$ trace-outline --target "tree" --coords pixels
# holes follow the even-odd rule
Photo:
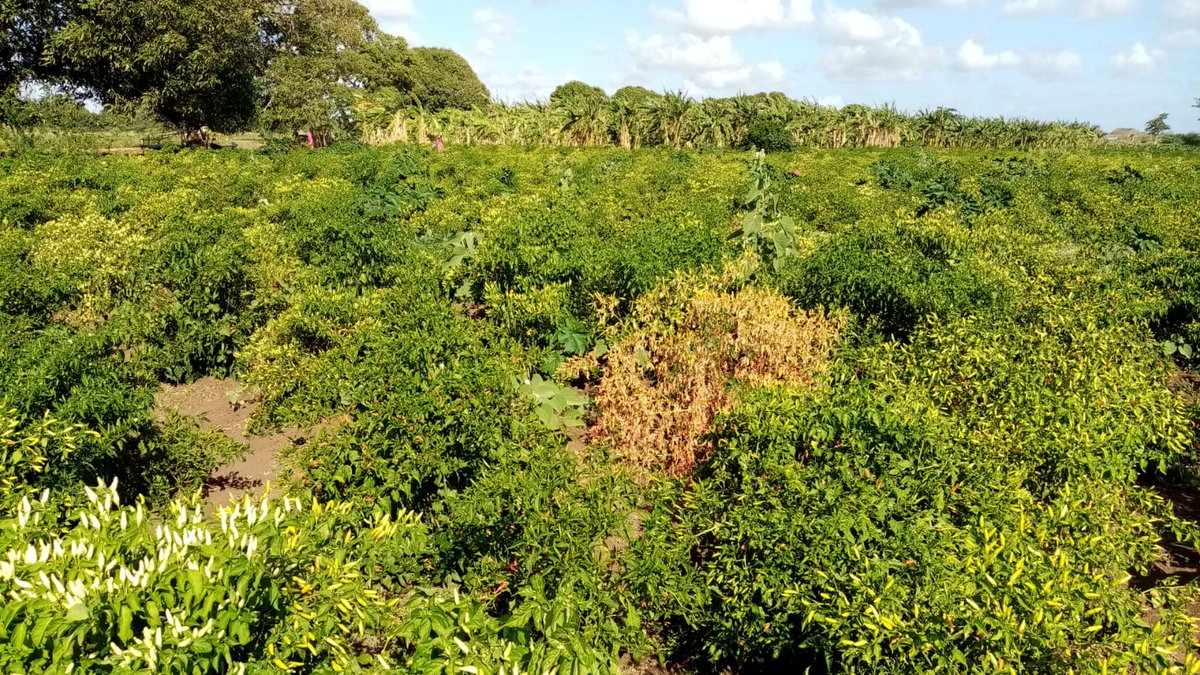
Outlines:
[[[81,94],[93,96],[106,104],[121,105],[145,102],[163,122],[193,134],[203,126],[226,133],[246,128],[255,117],[259,101],[257,79],[262,70],[264,51],[260,35],[261,3],[257,0],[206,0],[202,3],[182,0],[75,0],[64,3],[62,28],[46,39],[38,72],[52,82],[77,87]]]
[[[64,14],[63,4],[54,0],[0,0],[0,123],[13,123],[18,115],[23,115],[19,93],[22,82],[40,77],[41,60],[47,39],[62,27]]]
[[[610,118],[618,145],[623,148],[639,147],[645,141],[644,126],[640,123],[643,119],[642,112],[658,94],[646,88],[635,86],[626,86],[616,91],[610,100]]]
[[[319,146],[330,143],[335,128],[351,128],[354,124],[355,94],[373,87],[391,86],[399,79],[407,46],[404,40],[383,34],[365,7],[352,0],[307,0],[278,5],[266,22],[266,31],[272,50],[263,80],[266,99],[261,122],[264,128],[271,131],[311,131]]]
[[[603,89],[578,81],[570,81],[556,88],[550,95],[550,104],[561,106],[569,105],[576,102],[583,102],[588,104],[601,103],[607,103],[608,97]]]
[[[1163,113],[1150,120],[1145,126],[1145,131],[1156,138],[1165,132],[1170,130],[1170,126],[1165,122],[1169,114]]]
[[[411,95],[415,101],[428,110],[436,111],[448,108],[468,109],[474,106],[484,106],[491,102],[490,93],[466,60],[452,50],[437,48],[415,48],[409,50],[412,85]]]
[[[789,151],[793,149],[794,143],[792,135],[787,130],[783,122],[771,119],[759,119],[749,126],[744,144],[748,148],[756,148],[768,153]]]
[[[578,81],[572,81],[557,87],[550,97],[551,105],[566,118],[561,130],[569,133],[573,144],[580,146],[593,146],[608,143],[608,126],[609,98],[603,89]]]

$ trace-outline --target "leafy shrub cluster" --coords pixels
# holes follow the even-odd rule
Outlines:
[[[1191,672],[1200,667],[1187,608],[1200,589],[1164,571],[1163,545],[1195,547],[1200,535],[1150,484],[1196,474],[1195,393],[1171,390],[1195,380],[1200,187],[1186,151],[1024,155],[896,149],[796,154],[453,147],[441,154],[413,148],[336,147],[316,152],[212,153],[89,159],[42,154],[0,159],[0,546],[0,662],[9,671],[347,672],[615,672],[658,657],[680,672],[798,669],[846,672]],[[285,478],[271,496],[212,513],[190,496],[212,468],[240,452],[235,442],[154,406],[158,387],[209,376],[236,377],[257,405],[251,431],[307,427],[311,439],[284,451]]]
[[[829,355],[840,331],[840,322],[818,313],[799,312],[777,291],[748,287],[737,293],[723,292],[715,281],[683,278],[639,299],[631,320],[634,325],[606,351],[595,394],[596,417],[591,440],[611,447],[615,456],[644,471],[687,476],[706,455],[703,442],[717,414],[727,411],[736,402],[736,387],[762,387],[785,385],[799,389],[813,387],[828,365]]]

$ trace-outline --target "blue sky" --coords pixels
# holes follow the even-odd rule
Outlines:
[[[557,84],[576,78],[612,91],[628,83],[657,89],[684,89],[696,96],[728,95],[741,92],[782,91],[795,98],[835,104],[893,102],[906,111],[943,105],[971,114],[1090,121],[1106,128],[1142,127],[1149,118],[1166,111],[1174,131],[1200,131],[1200,110],[1190,107],[1200,95],[1200,0],[653,0],[647,3],[617,0],[365,0],[384,29],[407,36],[414,45],[451,47],[469,60],[497,98],[510,101],[545,99]]]

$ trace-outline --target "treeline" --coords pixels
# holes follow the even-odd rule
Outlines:
[[[427,110],[488,104],[491,95],[464,59],[449,50],[409,47],[404,39],[383,32],[364,6],[352,0],[211,0],[201,3],[172,0],[32,0],[28,2],[0,4],[0,124],[39,123],[22,92],[37,89],[101,103],[107,111],[129,114],[142,111],[165,125],[193,134],[204,128],[226,133],[256,128],[281,134],[304,130],[327,142],[337,131],[355,130],[354,106],[362,96],[389,111],[416,104]]]
[[[969,118],[948,107],[907,114],[890,105],[833,107],[791,99],[779,93],[695,100],[680,92],[657,93],[640,87],[624,87],[612,95],[579,81],[563,84],[543,103],[498,105],[464,58],[444,48],[410,48],[404,39],[383,32],[364,6],[352,0],[211,0],[202,4],[172,0],[31,0],[0,4],[0,124],[84,128],[108,127],[119,117],[158,122],[195,138],[202,129],[225,133],[255,129],[270,134],[310,133],[321,146],[341,137],[376,143],[430,140],[439,136],[452,143],[575,146],[757,147],[775,151],[798,147],[893,147],[915,145],[950,148],[981,147],[1053,148],[1086,146],[1100,141],[1100,132],[1093,124],[996,118]],[[100,102],[108,119],[89,117],[78,101]],[[52,93],[51,105],[29,100],[31,90]]]
[[[759,148],[777,152],[798,147],[896,147],[912,145],[945,148],[1057,148],[1089,146],[1099,142],[1102,134],[1097,126],[1079,122],[1046,122],[1024,119],[968,117],[951,108],[939,108],[906,115],[893,106],[850,105],[840,108],[791,99],[782,92],[696,100],[681,92],[656,93],[640,87],[625,87],[610,97],[602,89],[573,81],[558,88],[547,103],[508,105],[495,104],[469,109],[426,110],[414,106],[390,113],[366,100],[360,113],[368,128],[363,140],[375,144],[429,140],[439,136],[452,143],[593,147],[598,146],[699,148],[706,147]]]

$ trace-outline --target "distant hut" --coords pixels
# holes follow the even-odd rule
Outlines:
[[[1119,128],[1110,132],[1103,137],[1103,141],[1117,143],[1129,143],[1136,142],[1142,134],[1131,128]]]

